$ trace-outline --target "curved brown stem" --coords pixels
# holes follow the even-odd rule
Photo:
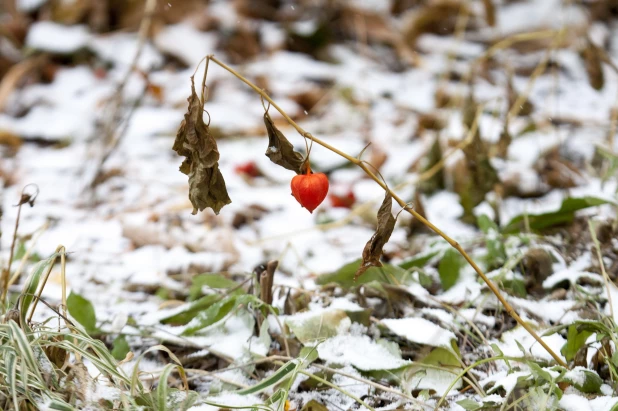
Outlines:
[[[418,213],[394,192],[380,179],[374,174],[362,160],[351,156],[325,142],[313,136],[302,128],[261,89],[229,66],[217,59],[213,55],[209,55],[206,60],[211,60],[218,65],[232,74],[250,87],[272,105],[287,121],[292,126],[304,137],[310,139],[314,142],[335,153],[361,168],[366,174],[392,196],[393,199],[406,211],[449,243],[453,248],[457,250],[482,279],[504,307],[507,313],[533,337],[554,359],[558,364],[566,368],[567,364],[554,352],[528,324],[524,322],[514,309],[508,302],[497,287],[471,258],[461,246],[458,242],[453,239]]]

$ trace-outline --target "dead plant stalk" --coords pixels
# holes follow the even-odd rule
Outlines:
[[[441,237],[457,250],[482,279],[486,283],[488,287],[504,307],[508,314],[532,336],[554,359],[560,366],[567,367],[567,365],[540,337],[527,323],[525,323],[495,285],[491,281],[460,245],[460,244],[418,213],[386,185],[370,168],[365,161],[347,154],[319,139],[303,129],[282,109],[272,100],[268,94],[232,68],[219,60],[212,55],[205,56],[206,65],[211,61],[227,71],[249,86],[265,100],[271,104],[300,135],[346,159],[348,161],[359,167],[373,180],[392,196],[392,197],[402,208]]]

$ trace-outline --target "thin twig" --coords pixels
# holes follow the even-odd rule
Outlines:
[[[119,145],[120,142],[125,134],[131,119],[137,107],[141,102],[141,98],[137,98],[128,113],[123,123],[124,125],[118,131],[121,120],[117,117],[121,115],[123,92],[131,76],[138,68],[138,63],[146,44],[150,30],[153,17],[156,10],[157,0],[147,0],[144,7],[144,15],[141,21],[138,33],[138,39],[136,52],[129,68],[122,79],[117,86],[111,101],[112,111],[106,126],[103,131],[103,143],[109,145],[99,160],[93,178],[89,186],[90,190],[95,187],[104,165],[107,160]]]
[[[49,226],[49,222],[46,222],[37,230],[29,243],[29,245],[21,259],[20,264],[17,268],[15,272],[11,277],[8,283],[7,289],[17,282],[35,246],[38,240],[42,234],[46,231]]]
[[[34,314],[38,301],[41,297],[44,288],[58,257],[58,253],[60,255],[61,263],[61,276],[63,279],[62,303],[65,308],[66,306],[66,282],[64,278],[65,274],[66,258],[66,250],[63,245],[59,245],[55,251],[55,255],[52,260],[48,266],[46,271],[44,275],[40,286],[38,287],[36,299],[34,300],[30,314],[27,319],[28,323],[30,323]]]
[[[369,410],[376,411],[373,407],[370,406],[361,399],[348,392],[344,390],[338,386],[324,379],[313,374],[303,370],[299,370],[299,374],[300,373],[325,385],[340,392],[345,395],[346,395],[355,400],[355,401]]]
[[[507,313],[519,324],[551,355],[558,364],[566,368],[567,364],[556,354],[526,322],[524,322],[514,309],[507,301],[497,287],[485,274],[461,246],[458,242],[453,239],[417,212],[395,193],[371,171],[363,161],[349,155],[310,134],[303,129],[282,109],[271,99],[269,95],[250,81],[233,69],[210,54],[206,60],[211,60],[249,86],[271,104],[301,136],[309,139],[340,156],[361,168],[366,174],[386,191],[403,208],[414,217],[441,237],[457,250],[482,279],[504,307]]]
[[[611,319],[615,319],[614,315],[614,311],[610,287],[610,280],[605,268],[605,265],[603,260],[599,242],[598,240],[591,220],[589,220],[588,223],[591,236],[594,244],[605,284],[610,312]]]

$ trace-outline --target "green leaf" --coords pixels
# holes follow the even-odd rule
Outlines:
[[[26,320],[30,308],[35,299],[35,296],[41,284],[42,277],[45,270],[59,254],[55,253],[48,258],[49,259],[42,260],[35,264],[30,274],[26,280],[22,289],[22,296],[19,309],[21,318],[21,324],[27,324]]]
[[[123,360],[130,351],[130,347],[124,336],[120,335],[113,341],[112,345],[112,349],[111,353],[114,358],[119,361]]]
[[[500,234],[498,226],[486,215],[481,215],[477,217],[477,223],[479,227],[485,235],[485,240],[487,251],[487,255],[488,265],[492,268],[502,267],[507,258],[506,252]]]
[[[208,273],[195,276],[192,281],[192,284],[189,290],[189,299],[194,300],[198,298],[202,293],[202,288],[207,287],[213,289],[223,289],[232,288],[238,286],[238,283],[232,280],[227,278],[220,274],[212,273]],[[237,290],[240,292],[242,290]]]
[[[253,295],[243,295],[237,296],[231,295],[213,304],[205,310],[198,313],[181,335],[186,336],[194,335],[199,331],[221,320],[239,305],[253,303],[260,306],[264,303]]]
[[[591,196],[577,198],[566,198],[562,203],[559,209],[555,211],[537,214],[518,215],[511,220],[503,229],[503,233],[515,233],[525,230],[525,219],[527,218],[530,229],[535,230],[540,230],[560,224],[572,222],[576,211],[587,208],[611,203],[611,201]]]
[[[466,410],[470,411],[474,411],[478,410],[482,408],[482,405],[470,399],[462,399],[464,400],[457,401],[457,404],[464,408]]]
[[[297,319],[293,316],[289,317],[285,320],[285,324],[289,327],[299,341],[304,344],[318,342],[337,335],[342,321],[348,321],[349,325],[349,319],[345,312],[340,310],[333,310],[320,313],[310,317],[301,313]]]
[[[298,358],[302,358],[304,365],[307,365],[317,360],[318,356],[318,352],[316,348],[317,347],[303,347],[300,351]]]
[[[26,251],[25,243],[20,241],[15,252],[13,257],[13,261],[16,261],[21,260],[24,255],[25,255]]]
[[[14,409],[19,411],[19,405],[17,387],[17,375],[16,368],[17,360],[14,350],[9,350],[4,355],[4,361],[6,369],[6,379],[8,383],[9,387],[9,391],[12,397]]]
[[[449,289],[456,284],[459,278],[460,271],[464,264],[464,261],[460,254],[454,249],[448,249],[444,254],[438,266],[438,271],[442,286],[445,291]]]
[[[434,257],[439,253],[439,250],[431,250],[430,252],[424,253],[417,255],[410,259],[404,261],[399,264],[399,267],[407,270],[413,268],[422,268]]]
[[[294,360],[285,364],[281,367],[273,374],[269,377],[260,381],[259,383],[245,389],[237,391],[238,394],[243,395],[252,394],[256,394],[261,392],[276,384],[285,378],[290,374],[297,368],[299,364]]]
[[[587,339],[592,333],[591,331],[585,330],[578,332],[577,325],[573,324],[568,327],[567,341],[562,348],[561,351],[567,361],[572,361],[578,351],[585,343]]]
[[[301,411],[328,411],[328,408],[322,404],[317,401],[312,399],[304,405]]]
[[[530,368],[531,372],[535,377],[538,381],[538,379],[542,379],[548,382],[551,382],[553,378],[551,374],[546,370],[542,368],[537,364],[529,360],[528,365]]]
[[[397,284],[402,282],[408,274],[406,270],[390,264],[385,264],[381,267],[369,267],[361,277],[354,281],[354,276],[362,261],[359,259],[345,265],[335,272],[319,276],[316,280],[317,285],[324,285],[332,283],[336,283],[345,290],[374,281],[391,284]]]
[[[456,356],[454,352],[445,348],[439,347],[434,349],[426,356],[421,360],[422,363],[427,364],[443,367],[443,366],[450,367],[461,368],[461,364],[459,360]]]
[[[522,353],[525,358],[527,355],[527,353],[525,349],[521,343],[519,341],[515,340],[516,344]]]
[[[85,331],[89,333],[97,331],[96,324],[96,316],[94,308],[91,302],[75,292],[72,292],[67,299],[67,308],[71,316],[84,327]]]
[[[161,323],[166,324],[184,325],[191,321],[195,316],[223,298],[220,294],[212,294],[203,297],[193,302],[188,304],[179,312],[173,315],[161,319]]]
[[[167,406],[168,400],[168,380],[174,368],[178,368],[180,372],[181,371],[180,367],[176,364],[167,364],[162,371],[159,378],[159,382],[157,388],[157,403],[158,411],[165,411],[169,408]]]
[[[572,384],[575,388],[584,393],[593,394],[600,393],[600,388],[603,383],[603,381],[598,374],[590,370],[584,369],[577,370],[577,369],[564,375],[563,380],[568,382]],[[583,374],[584,378],[582,383],[580,377],[574,378],[571,377],[573,372],[579,372]]]

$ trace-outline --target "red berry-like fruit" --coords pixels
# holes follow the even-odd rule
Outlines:
[[[356,200],[354,193],[350,189],[346,194],[342,195],[332,194],[330,196],[331,203],[333,207],[338,208],[352,208]]]
[[[326,197],[329,189],[329,182],[327,176],[323,173],[317,173],[311,174],[309,169],[308,173],[303,175],[296,175],[291,182],[291,186],[292,194],[301,205],[312,213],[323,201]]]
[[[245,175],[249,177],[257,177],[261,175],[263,175],[262,174],[255,162],[251,161],[238,165],[234,168],[236,173],[241,175]]]

